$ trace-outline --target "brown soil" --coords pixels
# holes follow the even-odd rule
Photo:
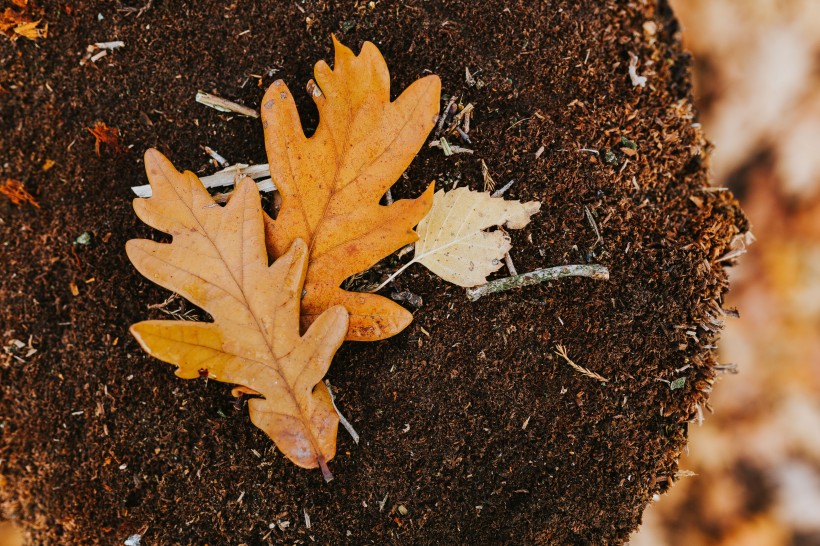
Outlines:
[[[704,406],[715,374],[713,348],[726,277],[719,258],[747,224],[730,193],[706,191],[705,143],[693,121],[688,58],[679,45],[677,24],[668,8],[601,0],[536,2],[453,1],[359,2],[158,2],[140,13],[115,8],[115,2],[37,2],[32,11],[49,24],[49,37],[38,43],[0,39],[0,177],[22,179],[41,206],[15,206],[0,196],[0,330],[3,344],[31,338],[36,355],[0,362],[0,518],[17,520],[35,544],[119,544],[132,533],[143,534],[143,544],[574,544],[622,542],[639,523],[646,502],[672,482],[690,422]],[[476,154],[444,157],[440,150],[424,148],[394,191],[395,196],[416,196],[430,179],[481,188],[480,158],[501,183],[517,179],[508,196],[542,201],[544,207],[530,228],[512,234],[518,270],[589,261],[609,266],[612,281],[566,280],[469,302],[460,290],[415,265],[398,282],[424,298],[411,327],[386,342],[343,346],[328,374],[343,410],[363,437],[358,446],[341,430],[331,483],[286,461],[219,382],[177,380],[169,367],[144,355],[127,332],[128,324],[162,314],[145,306],[163,301],[168,294],[140,277],[125,258],[124,241],[151,233],[132,213],[130,186],[145,182],[140,156],[147,147],[158,146],[181,168],[211,173],[201,146],[209,145],[234,162],[265,162],[259,121],[215,112],[193,102],[198,88],[256,106],[267,84],[282,77],[296,90],[307,82],[314,61],[331,58],[331,32],[357,50],[364,39],[377,43],[390,65],[395,93],[428,70],[442,76],[444,94],[456,93],[477,106],[471,134]],[[127,151],[95,153],[90,128],[98,119],[121,130]],[[79,65],[87,44],[118,39],[127,45],[94,64]],[[610,379],[605,385],[580,375],[552,353],[560,342],[577,362]],[[633,87],[627,74],[630,51],[653,63],[638,70],[649,78],[648,88]],[[306,93],[296,95],[307,127],[315,126],[316,114]],[[604,242],[591,252],[595,237],[583,209],[594,213]],[[640,153],[626,164],[620,137],[636,142]],[[465,85],[465,66],[486,84],[479,88]],[[674,391],[657,379],[687,378],[684,387]],[[72,244],[83,231],[92,235],[89,246]],[[643,28],[648,20],[658,25],[654,36]],[[57,162],[47,173],[40,168],[48,158]],[[618,165],[601,161],[610,149]],[[600,149],[600,158],[578,148]]]

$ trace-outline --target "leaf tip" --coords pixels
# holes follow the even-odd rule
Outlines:
[[[128,330],[129,332],[143,349],[147,354],[152,354],[151,350],[145,342],[145,341],[141,327],[144,321],[130,325]]]
[[[292,244],[290,251],[293,255],[293,260],[296,261],[302,260],[307,252],[307,245],[302,238],[295,238]]]
[[[155,148],[148,148],[144,153],[144,162],[146,170],[150,175],[152,170],[156,170],[157,167],[162,163],[168,161],[166,157],[160,152]]]

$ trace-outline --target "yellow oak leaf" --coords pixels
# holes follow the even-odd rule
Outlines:
[[[339,286],[345,279],[372,266],[387,255],[417,239],[413,228],[424,216],[432,205],[433,183],[419,198],[399,200],[384,207],[378,202],[409,165],[435,123],[439,109],[441,83],[437,76],[427,76],[416,81],[391,103],[389,75],[385,61],[375,45],[366,41],[358,56],[334,39],[335,57],[333,70],[322,60],[315,65],[315,80],[306,86],[319,111],[319,125],[310,139],[305,136],[291,92],[282,80],[272,83],[263,98],[261,112],[271,176],[282,197],[281,209],[276,219],[266,218],[266,234],[269,253],[273,256],[281,256],[296,239],[303,239],[309,247],[309,263],[302,308],[303,327],[311,323],[329,306],[341,304],[350,312],[350,324],[347,339],[369,341],[387,338],[399,332],[412,321],[412,315],[398,304],[378,295],[344,291]]]
[[[150,355],[177,366],[176,376],[189,379],[205,374],[216,380],[241,385],[263,395],[248,401],[252,423],[262,429],[291,461],[304,468],[321,468],[326,479],[333,479],[326,463],[335,456],[338,417],[322,379],[348,328],[348,314],[342,306],[332,306],[319,315],[304,335],[300,336],[299,303],[306,272],[308,252],[306,244],[297,237],[286,251],[269,267],[264,235],[263,215],[258,189],[249,177],[242,180],[224,208],[217,204],[192,172],[179,173],[159,151],[149,150],[145,155],[145,166],[152,189],[151,198],[133,200],[136,213],[145,223],[174,237],[170,245],[147,240],[130,240],[125,249],[136,268],[150,280],[186,298],[212,315],[213,323],[179,321],[151,320],[132,325],[131,332]]]

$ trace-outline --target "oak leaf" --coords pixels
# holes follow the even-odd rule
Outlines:
[[[326,479],[332,479],[326,463],[335,455],[338,418],[325,385],[321,381],[348,328],[348,314],[342,306],[329,307],[301,337],[299,331],[299,302],[307,267],[307,247],[301,239],[295,239],[290,248],[269,267],[264,238],[263,216],[258,189],[249,177],[242,180],[225,207],[218,206],[193,172],[179,173],[167,159],[154,149],[145,153],[145,163],[153,197],[134,201],[135,212],[145,223],[174,237],[169,245],[147,240],[130,240],[125,249],[136,268],[150,280],[185,297],[212,315],[213,323],[179,321],[151,320],[132,325],[131,332],[150,355],[177,366],[176,376],[188,379],[199,377],[203,371],[216,380],[246,386],[264,396],[248,401],[251,421],[268,434],[284,454],[297,465],[307,468],[321,467]]]
[[[528,224],[532,215],[539,211],[540,203],[536,201],[523,203],[492,196],[487,192],[478,192],[463,187],[447,192],[440,190],[435,195],[432,208],[417,227],[419,239],[414,245],[414,258],[391,276],[382,286],[414,263],[420,263],[445,280],[463,287],[471,287],[485,284],[487,276],[501,267],[501,260],[511,247],[510,237],[503,230],[484,231],[493,226],[502,226],[512,229],[520,229]]]
[[[400,200],[389,206],[381,206],[378,202],[409,165],[435,123],[439,107],[441,83],[437,76],[427,76],[413,83],[394,102],[390,101],[389,73],[384,60],[375,45],[366,41],[359,56],[334,39],[335,52],[334,69],[321,60],[314,67],[315,82],[309,81],[308,91],[319,110],[319,124],[311,138],[305,136],[292,95],[281,79],[270,86],[263,98],[261,112],[271,176],[282,197],[281,209],[276,219],[266,218],[266,233],[269,252],[272,256],[281,256],[297,238],[305,240],[311,250],[302,308],[303,327],[309,324],[329,306],[341,304],[350,312],[350,324],[347,339],[369,341],[383,339],[399,332],[412,321],[412,315],[401,306],[379,295],[343,291],[339,285],[347,278],[370,267],[399,248],[418,239],[413,229],[432,205],[433,183],[419,198]]]

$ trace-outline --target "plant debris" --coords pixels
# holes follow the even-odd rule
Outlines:
[[[11,8],[6,8],[0,15],[0,34],[4,35],[11,40],[14,41],[21,37],[34,41],[47,38],[48,34],[48,23],[44,23],[40,20],[35,20],[24,13],[18,12]],[[19,7],[27,7],[20,2],[14,2]]]
[[[7,179],[0,187],[0,193],[10,199],[13,204],[19,206],[24,203],[28,203],[37,208],[41,207],[34,198],[25,188],[23,183],[14,179]]]
[[[433,200],[433,184],[418,198],[381,207],[379,200],[412,161],[433,126],[439,102],[440,79],[432,75],[420,79],[403,91],[395,101],[389,101],[389,74],[384,59],[374,44],[365,41],[359,57],[334,38],[335,58],[333,71],[321,60],[314,69],[316,81],[309,81],[307,88],[318,109],[320,122],[314,134],[306,139],[290,90],[280,79],[270,86],[263,99],[262,118],[271,177],[282,196],[281,210],[275,220],[265,217],[269,254],[279,256],[298,238],[305,240],[311,250],[302,308],[303,328],[328,307],[343,304],[350,314],[348,339],[373,341],[392,336],[412,322],[412,315],[399,305],[382,296],[344,291],[339,285],[348,277],[371,267],[382,258],[417,239],[413,228],[429,210]]]
[[[420,263],[445,280],[464,287],[470,287],[486,283],[486,276],[502,267],[501,260],[511,247],[510,237],[502,230],[484,231],[494,226],[504,226],[510,229],[521,229],[529,223],[530,217],[540,209],[540,203],[535,201],[525,203],[494,198],[489,193],[472,191],[464,186],[448,192],[440,189],[435,195],[432,208],[417,227],[419,239],[415,244],[414,258],[389,277],[379,288],[387,284],[412,264]]]
[[[291,461],[305,468],[321,468],[326,480],[333,479],[326,463],[335,456],[338,416],[322,378],[348,329],[348,314],[342,306],[331,307],[316,319],[304,336],[299,336],[299,301],[306,272],[308,249],[300,239],[269,268],[265,244],[259,191],[249,178],[242,181],[224,208],[217,205],[194,175],[179,173],[161,153],[150,149],[144,158],[154,196],[134,201],[135,211],[144,222],[173,236],[173,241],[165,245],[148,240],[132,240],[125,246],[130,260],[144,276],[180,294],[215,318],[213,323],[153,320],[132,325],[131,331],[146,352],[159,359],[179,366],[176,375],[186,379],[199,378],[203,372],[212,379],[246,386],[265,396],[248,401],[251,421],[265,432]]]
[[[566,350],[561,344],[556,345],[555,353],[560,357],[575,370],[585,376],[605,383],[609,382],[608,379],[595,372],[577,364],[572,360],[569,357]]]
[[[99,157],[101,154],[101,145],[105,144],[116,153],[120,153],[124,151],[123,147],[120,143],[120,133],[119,129],[112,127],[108,127],[103,121],[96,121],[94,126],[86,129],[95,137],[95,152]]]

